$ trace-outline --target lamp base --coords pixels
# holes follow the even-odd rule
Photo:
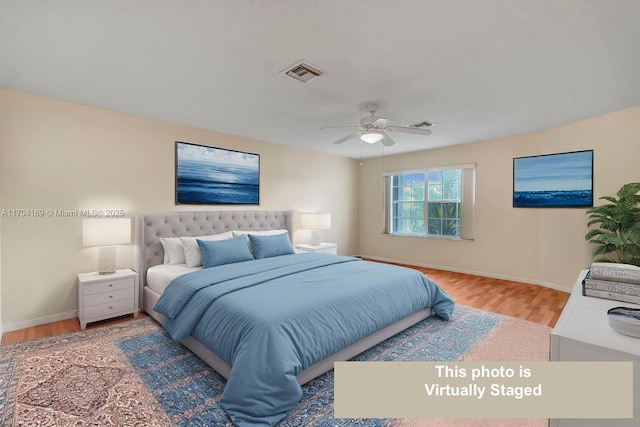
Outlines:
[[[116,264],[116,246],[103,246],[99,248],[99,258],[98,271],[100,275],[114,274],[116,270],[115,268]]]
[[[319,246],[321,242],[320,241],[320,230],[311,230],[311,238],[310,245],[315,246]]]

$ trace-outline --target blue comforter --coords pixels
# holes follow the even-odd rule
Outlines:
[[[218,266],[180,276],[171,282],[153,309],[165,316],[165,325],[172,338],[179,341],[191,335],[220,356],[232,368],[220,403],[236,426],[264,426],[277,424],[302,397],[301,388],[296,379],[297,374],[314,363],[371,334],[421,309],[432,307],[435,314],[448,321],[455,304],[444,291],[418,271],[402,267],[363,261],[356,258],[310,253],[268,258]]]

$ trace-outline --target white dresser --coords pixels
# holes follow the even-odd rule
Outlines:
[[[634,419],[600,419],[596,420],[582,419],[550,419],[550,427],[640,427],[640,339],[620,334],[609,327],[606,311],[614,307],[620,306],[640,308],[640,306],[628,303],[586,296],[582,296],[582,281],[588,270],[583,270],[578,277],[571,294],[556,325],[551,334],[550,343],[550,360],[555,361],[634,361]],[[591,384],[585,378],[585,387],[598,387],[598,384]]]
[[[87,323],[111,318],[127,314],[133,314],[137,318],[138,310],[138,274],[130,269],[123,269],[107,275],[101,275],[97,272],[77,274],[78,296],[78,315],[82,331],[86,328]]]

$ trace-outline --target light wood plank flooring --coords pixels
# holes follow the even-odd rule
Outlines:
[[[556,323],[569,297],[569,293],[541,286],[491,278],[424,268],[414,267],[425,274],[431,279],[437,283],[452,296],[456,303],[506,315],[553,327]]]
[[[81,330],[78,317],[61,321],[45,324],[14,331],[3,333],[1,345],[7,345],[29,340],[39,338],[62,334],[70,332],[76,332]],[[94,322],[87,325],[87,329],[97,328],[107,325],[133,320],[134,316],[130,314],[116,318],[98,322]],[[138,318],[148,316],[145,312],[140,312]]]
[[[570,294],[540,286],[471,275],[417,267],[413,267],[425,274],[437,283],[451,295],[458,304],[470,306],[485,310],[504,314],[553,327],[557,321],[560,314]],[[79,320],[76,318],[4,333],[2,339],[2,345],[6,345],[37,338],[72,332],[80,330]],[[89,324],[88,329],[118,322],[131,320],[133,316],[129,315],[117,319]]]

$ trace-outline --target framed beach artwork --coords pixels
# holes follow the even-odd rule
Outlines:
[[[566,207],[573,208],[593,207],[593,150],[581,151],[513,158],[513,207],[548,208]]]
[[[258,154],[249,153],[176,141],[175,146],[175,200],[176,204],[231,204],[258,205],[260,192],[260,158]]]

